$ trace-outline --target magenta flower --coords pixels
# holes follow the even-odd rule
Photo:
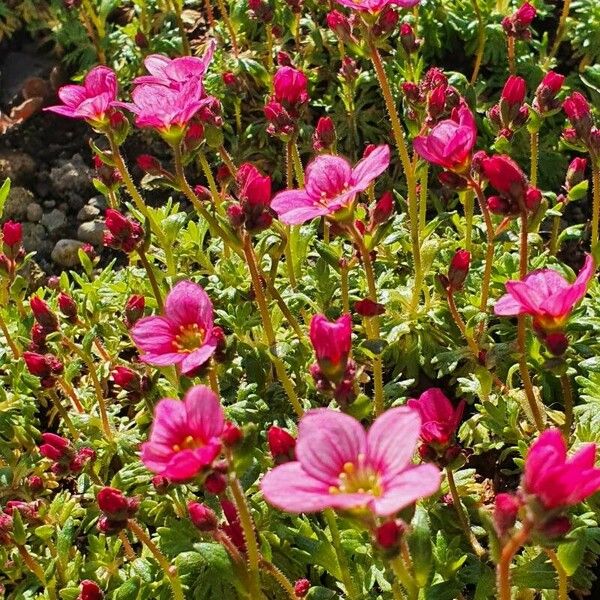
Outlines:
[[[297,69],[289,66],[283,66],[278,69],[273,77],[274,98],[277,102],[282,103],[288,106],[296,106],[304,103],[308,101],[308,93],[307,88],[308,84],[308,80],[305,74]]]
[[[58,95],[63,104],[44,109],[70,118],[83,119],[94,124],[99,124],[103,122],[112,105],[116,99],[118,85],[115,73],[109,67],[99,66],[91,70],[85,78],[83,85],[67,85],[60,88]]]
[[[416,151],[420,156],[429,162],[457,172],[463,172],[470,164],[471,152],[475,144],[477,136],[477,129],[475,120],[468,106],[463,104],[452,112],[452,118],[441,121],[435,125],[427,136],[418,136],[414,139],[413,144]]]
[[[138,77],[134,81],[135,85],[144,84],[157,84],[176,89],[180,89],[183,85],[189,81],[202,81],[213,58],[216,45],[216,40],[210,40],[203,56],[199,57],[186,56],[173,59],[163,55],[157,54],[152,54],[145,58],[144,64],[150,75]]]
[[[424,443],[445,446],[451,441],[460,423],[464,411],[465,401],[461,400],[456,409],[440,388],[430,388],[421,394],[418,399],[409,399],[407,406],[418,411],[422,420],[420,436]]]
[[[532,272],[521,281],[508,281],[506,285],[507,293],[496,302],[494,309],[495,314],[499,316],[513,316],[525,314],[533,317],[535,325],[545,331],[550,331],[562,328],[576,304],[585,296],[589,282],[593,278],[595,271],[595,264],[591,255],[587,255],[584,265],[573,284],[569,284],[560,274],[551,269],[545,269]]]
[[[143,83],[134,88],[132,92],[132,102],[114,102],[113,105],[128,109],[136,115],[135,123],[139,128],[153,128],[167,134],[173,127],[184,128],[198,111],[204,106],[212,102],[212,98],[203,96],[203,89],[201,81],[192,79],[181,84],[180,88],[173,88],[161,84]]]
[[[314,159],[307,167],[305,176],[306,184],[305,189],[286,190],[277,194],[270,205],[276,211],[281,221],[291,225],[301,224],[316,217],[335,214],[351,207],[357,195],[367,189],[376,178],[387,169],[390,159],[390,150],[386,144],[376,148],[353,168],[346,159],[338,156],[323,154]]]
[[[345,371],[351,349],[352,323],[350,314],[344,314],[336,322],[331,322],[322,314],[313,315],[310,325],[310,339],[321,371],[330,379],[337,380]]]
[[[421,0],[337,0],[339,4],[358,11],[361,12],[366,12],[377,13],[384,9],[386,6],[395,5],[404,8],[411,8],[419,4]]]
[[[440,471],[432,464],[414,465],[411,461],[420,430],[419,413],[406,407],[390,409],[377,419],[367,433],[359,422],[348,415],[328,409],[311,410],[301,419],[296,448],[296,461],[286,463],[275,468],[265,475],[261,484],[263,493],[268,502],[281,510],[293,513],[316,512],[329,508],[345,510],[366,509],[380,516],[390,516],[420,499],[434,494],[440,486]]]
[[[585,444],[569,459],[567,455],[567,448],[561,432],[554,428],[544,431],[529,450],[525,460],[523,483],[524,492],[536,496],[546,510],[552,510],[575,505],[600,490],[600,469],[595,468],[596,447],[594,443]]]
[[[177,365],[184,375],[189,374],[202,365],[212,356],[218,345],[218,337],[213,326],[213,308],[211,300],[202,287],[190,281],[181,281],[166,296],[164,315],[144,317],[136,322],[130,332],[134,342],[143,353],[140,358],[146,363],[156,366]]]
[[[149,441],[141,445],[141,460],[148,469],[173,481],[182,481],[194,477],[201,471],[210,466],[220,453],[221,449],[220,437],[225,427],[225,416],[219,400],[215,393],[207,387],[199,385],[189,389],[183,401],[167,398],[161,400],[156,406]]]

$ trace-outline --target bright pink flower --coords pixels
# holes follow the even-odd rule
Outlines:
[[[524,492],[536,496],[546,510],[551,510],[576,505],[600,490],[600,469],[595,468],[596,447],[594,443],[584,444],[571,458],[567,458],[567,447],[561,433],[558,429],[554,428],[544,431],[529,450],[525,460],[523,483]]]
[[[589,117],[591,110],[589,103],[585,96],[579,92],[575,91],[563,102],[563,109],[570,121],[574,123],[581,119]]]
[[[203,79],[213,58],[214,52],[216,48],[216,40],[209,40],[204,56],[200,57],[185,56],[173,59],[163,55],[157,54],[152,54],[145,58],[144,64],[150,75],[138,77],[134,81],[135,85],[144,84],[158,84],[177,89],[181,89],[186,82],[190,81],[201,82]]]
[[[183,374],[189,374],[206,362],[215,352],[219,338],[213,334],[213,308],[211,300],[202,287],[190,281],[181,281],[166,296],[164,316],[148,316],[137,321],[130,332],[134,342],[143,353],[140,358],[146,363],[156,366],[178,365]]]
[[[360,160],[353,169],[347,159],[337,156],[323,154],[314,159],[307,167],[305,177],[306,185],[304,189],[288,190],[278,193],[270,205],[277,213],[281,221],[291,225],[298,225],[320,216],[331,215],[343,209],[350,208],[358,193],[363,192],[382,173],[387,169],[390,159],[390,150],[386,144],[376,148],[368,157]]]
[[[467,105],[463,104],[453,111],[451,119],[443,120],[433,127],[428,136],[418,136],[414,139],[413,144],[416,151],[421,157],[430,162],[450,170],[461,172],[468,166],[472,150],[475,144],[477,136],[477,127],[473,116]]]
[[[307,89],[308,83],[308,79],[304,73],[292,67],[286,66],[278,68],[273,78],[274,98],[276,101],[282,103],[287,106],[296,106],[304,103],[308,101],[308,93]]]
[[[565,323],[576,304],[585,296],[589,282],[593,278],[595,271],[595,265],[592,256],[587,254],[584,266],[573,284],[569,284],[560,274],[551,269],[546,269],[535,271],[529,274],[521,281],[508,281],[506,285],[507,293],[497,301],[494,307],[495,314],[499,316],[514,316],[524,314],[532,316],[537,325],[546,331],[560,329]]]
[[[154,419],[149,440],[141,445],[141,460],[148,469],[173,481],[183,481],[194,477],[201,471],[210,466],[220,453],[221,449],[220,437],[225,427],[224,413],[218,397],[208,387],[198,385],[189,389],[183,401],[167,398],[161,400],[157,405],[154,412]]]
[[[96,123],[104,121],[113,103],[116,99],[118,85],[115,73],[109,67],[99,66],[91,70],[85,78],[84,85],[67,85],[60,88],[58,95],[63,104],[46,108],[46,110],[71,118],[82,119]]]
[[[421,439],[427,444],[447,445],[452,439],[461,421],[466,401],[461,400],[455,409],[450,401],[439,388],[430,388],[421,394],[418,399],[409,399],[407,406],[419,412],[422,421],[420,435]]]
[[[21,244],[23,236],[22,231],[22,223],[16,222],[9,220],[4,223],[2,227],[2,237],[4,244],[10,247],[17,246]]]
[[[132,102],[115,102],[113,105],[128,109],[136,115],[135,121],[137,126],[143,128],[154,128],[166,133],[173,127],[183,128],[202,107],[212,102],[212,97],[204,97],[202,84],[199,80],[191,79],[175,88],[160,84],[144,83],[135,87],[132,93]]]
[[[344,373],[351,349],[352,322],[350,314],[344,314],[336,322],[331,322],[322,314],[313,315],[310,325],[310,339],[314,349],[316,357],[322,372],[330,379],[337,379]]]
[[[526,2],[516,11],[515,16],[516,21],[521,25],[526,26],[530,25],[536,16],[537,12],[534,6],[529,3],[530,2]]]
[[[365,508],[380,516],[391,516],[421,498],[434,494],[440,486],[440,471],[432,464],[414,465],[411,461],[418,437],[421,422],[418,412],[406,407],[390,409],[377,419],[367,433],[359,422],[349,415],[328,409],[310,410],[300,421],[296,452],[297,460],[278,466],[265,475],[261,484],[263,493],[268,502],[280,509],[292,513],[316,512],[329,508],[348,510]]]
[[[384,9],[387,5],[396,5],[402,8],[411,8],[419,4],[421,0],[337,0],[339,4],[360,12],[366,12],[377,13]]]

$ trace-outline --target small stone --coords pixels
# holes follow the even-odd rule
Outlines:
[[[45,227],[39,223],[25,222],[22,224],[23,232],[23,246],[26,252],[39,251],[47,237],[47,233]]]
[[[33,194],[28,190],[22,187],[11,187],[2,215],[4,220],[11,220],[22,221],[26,219],[28,205],[34,200]]]
[[[78,239],[96,246],[102,246],[105,227],[104,221],[95,220],[82,223],[79,227],[77,234]]]
[[[44,208],[51,209],[56,207],[56,201],[52,200],[47,200],[43,202],[43,204]]]
[[[15,183],[27,182],[35,172],[36,168],[36,164],[33,158],[28,154],[16,151],[0,154],[0,182],[9,177],[14,186]]]
[[[50,213],[45,213],[42,218],[42,223],[46,228],[51,236],[52,235],[64,228],[67,224],[67,219],[65,213],[57,209],[53,209]]]
[[[53,190],[59,197],[69,200],[86,191],[91,187],[92,171],[79,154],[76,154],[69,159],[63,161],[57,166],[51,169],[50,174]]]
[[[107,206],[107,202],[105,197],[101,195],[100,195],[93,197],[89,200],[87,204],[98,209],[102,211],[106,210]]]
[[[74,267],[80,264],[78,253],[79,250],[84,244],[80,241],[72,239],[61,239],[56,244],[51,254],[52,261],[61,267]]]
[[[41,206],[35,202],[32,202],[27,205],[27,220],[31,222],[39,222],[42,218],[43,214],[43,210]]]
[[[85,206],[80,209],[77,215],[77,220],[81,222],[85,222],[93,220],[100,215],[100,209],[95,206],[90,204],[86,204]]]

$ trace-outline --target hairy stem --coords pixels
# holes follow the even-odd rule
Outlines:
[[[72,421],[69,416],[66,410],[63,406],[56,392],[53,388],[47,389],[47,391],[52,403],[56,409],[62,419],[68,430],[73,440],[76,441],[79,439],[80,435],[78,431],[74,426]]]
[[[356,584],[351,574],[346,556],[342,547],[340,533],[337,524],[336,515],[332,509],[326,509],[323,513],[330,531],[332,541],[332,545],[336,554],[340,570],[342,582],[346,590],[346,595],[348,600],[358,600],[360,596],[357,589]]]
[[[573,392],[570,380],[567,374],[561,374],[560,379],[561,387],[563,395],[564,408],[565,420],[563,432],[566,439],[569,439],[573,418],[573,407],[574,403]]]
[[[561,43],[566,29],[566,23],[570,10],[571,0],[563,0],[563,6],[561,14],[557,28],[556,35],[552,47],[549,54],[549,58],[553,58],[556,54]]]
[[[400,554],[397,555],[389,561],[389,562],[395,576],[400,582],[406,591],[409,600],[416,600],[419,594],[419,590],[413,578],[410,574],[405,564],[404,563]]]
[[[555,551],[549,548],[544,548],[544,551],[552,563],[557,573],[558,587],[558,600],[568,600],[568,576]]]
[[[510,568],[513,558],[517,551],[525,544],[529,537],[532,527],[531,522],[525,522],[520,530],[513,535],[503,548],[501,554],[500,559],[497,565],[497,596],[498,600],[511,600],[511,591]]]
[[[533,187],[537,186],[538,173],[539,151],[539,133],[537,131],[530,133],[530,160],[531,164],[530,169],[530,182]]]
[[[157,303],[158,310],[163,313],[163,302],[161,292],[153,270],[150,264],[146,255],[145,251],[141,247],[137,249],[137,252],[148,277],[153,293]]]
[[[485,25],[479,5],[478,0],[472,0],[473,7],[476,15],[478,25],[477,46],[476,57],[470,82],[472,86],[477,80],[482,63],[485,46]]]
[[[221,17],[227,28],[229,33],[233,52],[236,59],[239,55],[239,47],[236,34],[235,29],[231,20],[226,6],[224,0],[217,0],[217,4],[221,13]]]
[[[4,319],[0,311],[0,328],[12,353],[15,360],[19,360],[21,353],[13,338],[12,337]]]
[[[600,208],[600,159],[592,155],[592,173],[593,195],[592,224],[592,250],[598,242],[599,234]]]

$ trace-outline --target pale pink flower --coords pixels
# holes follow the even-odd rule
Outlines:
[[[116,99],[118,86],[116,75],[109,67],[99,66],[91,70],[86,76],[83,85],[67,85],[60,88],[58,95],[63,104],[46,108],[46,110],[71,118],[82,119],[96,123],[104,121],[112,105]]]
[[[376,178],[387,169],[390,159],[389,146],[383,145],[376,148],[353,168],[346,159],[338,156],[323,154],[314,159],[307,167],[305,176],[306,184],[304,189],[287,190],[277,194],[271,204],[271,208],[276,211],[281,221],[287,224],[296,225],[320,216],[330,215],[350,207],[359,193],[367,189]]]
[[[447,445],[452,439],[460,423],[464,411],[465,401],[461,399],[456,409],[440,388],[430,388],[421,394],[418,399],[411,399],[407,401],[407,406],[418,411],[422,421],[420,435],[421,439],[427,444]]]
[[[224,412],[218,397],[209,388],[199,385],[189,389],[183,401],[167,398],[161,400],[156,406],[149,441],[141,445],[141,460],[148,469],[173,481],[180,481],[190,479],[206,468],[210,466],[220,453],[221,449],[220,437],[223,432],[225,424]]]
[[[147,127],[157,129],[163,132],[167,132],[173,127],[184,128],[201,108],[212,102],[212,97],[205,97],[201,81],[190,79],[177,88],[169,87],[165,85],[146,83],[138,85],[132,92],[132,102],[114,102],[113,105],[127,109],[136,115],[135,124],[142,128]]]
[[[410,8],[419,4],[421,0],[337,0],[339,4],[358,11],[361,12],[366,12],[377,13],[384,9],[387,5],[395,5],[404,8]]]
[[[444,120],[435,125],[427,136],[417,136],[413,142],[416,152],[427,161],[453,171],[463,172],[470,163],[471,153],[477,139],[477,129],[474,117],[467,105],[463,104],[452,112],[452,118]]]
[[[387,411],[376,420],[367,433],[359,422],[349,415],[328,409],[310,410],[300,421],[296,450],[297,460],[280,465],[265,475],[261,484],[263,493],[268,502],[281,510],[292,513],[316,512],[329,508],[344,510],[367,509],[380,516],[389,516],[423,498],[434,494],[440,486],[440,471],[433,464],[415,465],[411,461],[420,431],[419,413],[406,407],[399,407]]]
[[[551,510],[575,505],[600,490],[600,469],[595,468],[596,447],[594,443],[584,444],[571,458],[567,458],[567,448],[560,430],[554,428],[544,431],[529,450],[525,460],[523,483],[524,492],[536,496],[546,510]]]
[[[547,331],[563,327],[575,305],[585,296],[589,282],[593,278],[595,271],[595,264],[591,255],[587,255],[584,265],[573,284],[571,284],[558,273],[551,269],[545,269],[532,272],[521,281],[508,281],[506,285],[507,293],[498,300],[494,307],[495,314],[499,316],[513,316],[525,314],[533,317],[536,325]]]
[[[196,81],[202,81],[213,58],[216,45],[216,40],[210,40],[202,57],[198,57],[186,56],[172,59],[166,56],[158,54],[152,54],[145,58],[144,64],[150,75],[138,77],[134,81],[135,85],[144,84],[159,84],[176,89],[180,89],[185,83],[191,80]]]
[[[130,332],[133,341],[143,353],[140,357],[144,362],[156,366],[177,365],[183,374],[189,374],[206,362],[215,352],[219,338],[213,326],[213,308],[211,300],[202,287],[190,281],[181,281],[166,296],[164,316],[148,316],[137,321]]]

